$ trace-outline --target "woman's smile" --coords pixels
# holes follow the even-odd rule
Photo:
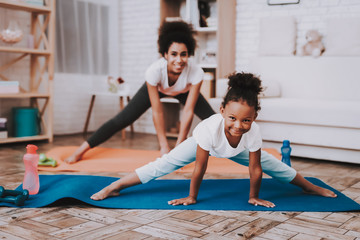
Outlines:
[[[180,74],[183,70],[185,66],[185,64],[183,63],[179,64],[174,64],[173,73],[177,73]]]
[[[183,43],[179,43],[173,42],[170,46],[168,51],[164,56],[168,63],[168,72],[171,74],[176,75],[180,75],[183,70],[185,67],[188,61],[188,51],[186,45]]]

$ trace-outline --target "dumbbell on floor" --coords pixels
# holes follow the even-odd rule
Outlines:
[[[25,196],[25,200],[28,199],[29,195],[29,194],[28,190],[25,189],[21,191],[15,190],[8,190],[3,188],[5,187],[0,186],[0,198],[2,198],[8,196],[17,196],[21,195]]]
[[[24,205],[24,203],[27,197],[24,195],[18,195],[16,196],[10,196],[2,197],[0,198],[0,202],[3,202],[15,204],[15,205],[20,206]]]

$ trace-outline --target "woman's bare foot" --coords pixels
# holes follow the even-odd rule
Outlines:
[[[338,196],[332,191],[328,189],[326,189],[315,185],[310,189],[304,189],[304,192],[308,194],[318,195],[326,197],[330,197],[334,198]]]
[[[85,141],[73,154],[64,160],[65,163],[72,164],[80,160],[81,160],[82,157],[90,148],[89,144]]]
[[[94,194],[90,197],[93,200],[102,200],[108,197],[117,196],[119,196],[120,192],[119,191],[115,189],[116,190],[113,190],[108,187],[105,188],[98,192]]]

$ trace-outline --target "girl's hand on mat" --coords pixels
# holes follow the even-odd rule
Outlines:
[[[271,208],[275,207],[275,203],[274,205],[273,203],[262,199],[256,198],[250,198],[248,202],[249,203],[254,205],[256,206],[260,205],[258,206],[264,206],[270,208]]]
[[[172,206],[181,205],[188,205],[195,204],[197,200],[192,197],[188,196],[189,197],[178,199],[177,199],[169,201],[168,202],[169,205],[174,205]]]

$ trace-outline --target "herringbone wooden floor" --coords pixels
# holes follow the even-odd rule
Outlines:
[[[320,212],[271,212],[217,211],[176,211],[109,209],[93,208],[80,203],[72,205],[66,204],[34,209],[0,208],[0,239],[7,239],[148,239],[276,239],[310,240],[319,239],[355,239],[360,240],[360,212]],[[293,167],[305,176],[316,177],[344,193],[351,198],[360,203],[360,165],[356,165],[304,159],[292,159]],[[24,170],[22,160],[25,150],[26,143],[0,145],[0,161],[1,167],[0,184],[8,189],[15,189],[22,181]],[[101,146],[119,148],[158,149],[156,136],[147,134],[136,134],[123,142],[119,134]],[[54,143],[35,142],[39,147],[39,152],[44,152],[56,146],[69,145],[79,145],[82,140],[80,133],[79,135],[63,136],[55,137]],[[220,174],[206,174],[205,178],[247,178],[247,175]],[[178,173],[169,175],[163,178],[190,178],[191,174],[184,174]],[[121,177],[124,173],[109,174],[94,173],[98,175]],[[83,172],[77,174],[90,174]]]

